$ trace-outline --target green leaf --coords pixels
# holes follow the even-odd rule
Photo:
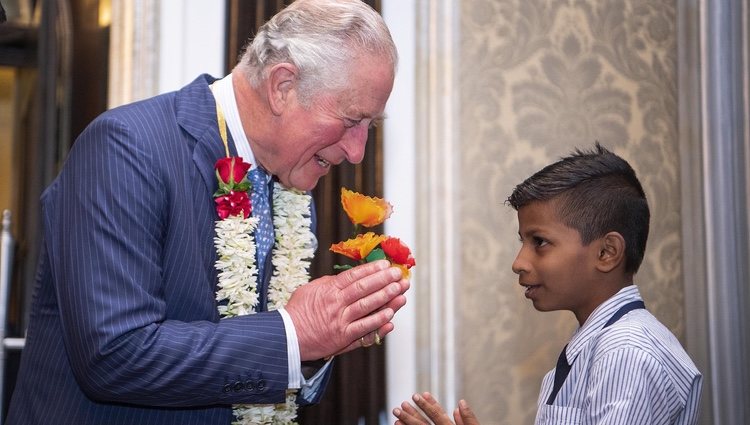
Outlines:
[[[374,248],[366,258],[366,262],[370,262],[387,258],[385,253],[384,252],[381,248]]]
[[[217,190],[214,194],[214,197],[227,194],[231,191],[231,187],[228,183],[223,182],[219,174],[218,169],[215,173],[217,177],[217,179],[218,185]]]
[[[219,185],[216,192],[215,192],[213,196],[216,197],[229,194],[230,192],[226,184],[222,183],[219,183]]]
[[[353,266],[351,265],[335,265],[333,266],[334,270],[338,270],[342,271],[347,270],[353,268]]]

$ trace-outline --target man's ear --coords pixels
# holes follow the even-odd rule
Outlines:
[[[599,254],[596,265],[597,270],[606,273],[610,272],[622,264],[624,264],[625,258],[625,251],[626,245],[624,239],[620,233],[612,231],[606,234],[598,242],[600,247]]]
[[[266,88],[267,92],[267,96],[271,110],[274,115],[280,115],[289,104],[295,93],[298,81],[298,69],[295,65],[288,63],[281,63],[274,66],[270,69]]]

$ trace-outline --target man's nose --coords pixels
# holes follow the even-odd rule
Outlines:
[[[347,130],[340,141],[340,144],[346,156],[346,160],[353,164],[359,164],[363,159],[365,152],[366,143],[368,138],[368,126],[362,123]]]

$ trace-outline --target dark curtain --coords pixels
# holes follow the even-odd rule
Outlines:
[[[301,424],[349,425],[354,424],[379,424],[379,415],[385,413],[385,345],[352,351],[336,358],[330,383],[320,405],[301,408],[299,420]],[[350,237],[352,226],[340,205],[340,188],[345,187],[371,196],[382,196],[382,135],[378,129],[370,130],[364,161],[359,165],[342,164],[332,169],[330,173],[321,180],[313,193],[318,217],[318,237],[319,247],[312,269],[313,278],[332,273],[334,264],[341,263],[343,259],[328,251],[330,245]],[[257,1],[227,0],[227,51],[226,58],[227,73],[233,68],[242,49],[247,41],[265,21],[293,1],[289,0],[265,0]],[[379,11],[380,1],[365,1]]]

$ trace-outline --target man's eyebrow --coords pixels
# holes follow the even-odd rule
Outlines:
[[[355,110],[351,112],[349,116],[353,118],[360,119],[370,119],[374,121],[382,121],[387,118],[387,114],[385,112],[379,113],[375,115],[370,115],[369,113]]]
[[[369,118],[374,121],[382,121],[386,119],[387,118],[387,114],[384,112],[381,113],[377,114],[374,116],[367,116],[365,113],[365,117],[368,118]]]

